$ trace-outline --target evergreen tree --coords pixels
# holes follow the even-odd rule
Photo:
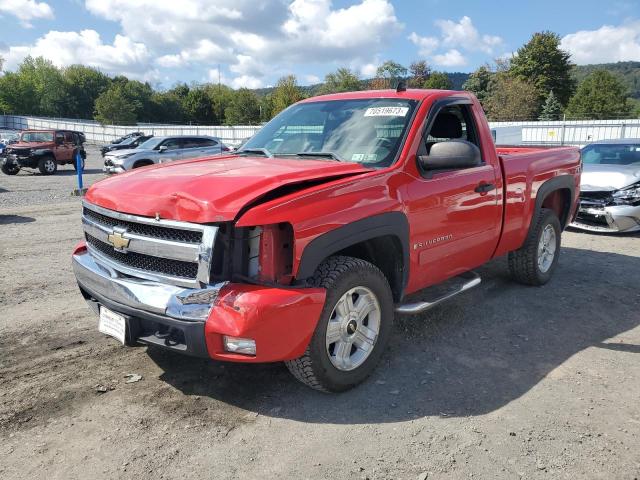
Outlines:
[[[548,95],[544,104],[540,115],[538,120],[544,121],[548,121],[559,120],[562,114],[563,109],[561,104],[557,99],[552,89]]]
[[[443,72],[433,72],[423,84],[423,88],[428,89],[442,89],[446,90],[452,88],[452,84],[447,74]]]
[[[301,90],[298,86],[296,77],[293,75],[288,75],[290,76],[281,77],[278,81],[275,89],[272,94],[272,114],[275,115],[292,104],[304,98]]]
[[[473,93],[483,105],[489,93],[490,82],[493,74],[488,65],[483,65],[471,74],[467,80],[463,85],[462,88]]]
[[[576,93],[570,100],[566,113],[573,118],[588,119],[602,119],[627,118],[631,111],[631,106],[627,101],[627,88],[619,78],[605,70],[596,70],[583,80],[578,87]]]

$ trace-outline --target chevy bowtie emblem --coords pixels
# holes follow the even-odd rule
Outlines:
[[[113,245],[116,250],[122,250],[128,247],[131,239],[124,238],[122,233],[118,232],[114,232],[108,235],[107,239],[109,243]]]

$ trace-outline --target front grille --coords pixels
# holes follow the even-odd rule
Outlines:
[[[583,213],[579,213],[576,218],[576,222],[582,224],[589,226],[598,227],[602,227],[609,228],[608,224],[605,217],[600,215],[594,215]]]
[[[197,244],[202,241],[202,231],[181,230],[172,228],[126,221],[104,215],[84,207],[83,212],[84,216],[104,226],[125,228],[128,232],[154,238],[185,243]]]
[[[613,201],[612,192],[608,191],[582,191],[580,194],[580,201],[582,205],[590,207],[595,206],[605,206],[610,205]]]
[[[149,272],[192,280],[195,280],[198,269],[198,264],[190,262],[168,259],[132,252],[123,253],[115,250],[111,245],[107,244],[88,234],[85,234],[86,242],[100,253],[110,259],[128,267]]]

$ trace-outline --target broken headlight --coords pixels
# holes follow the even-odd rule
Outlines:
[[[634,204],[640,201],[640,182],[626,188],[618,190],[612,193],[612,197],[615,203],[619,205],[623,205]]]

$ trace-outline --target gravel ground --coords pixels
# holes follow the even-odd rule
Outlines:
[[[79,218],[80,200],[69,195],[76,183],[72,168],[66,166],[54,178],[22,173],[14,177],[0,176],[0,383],[0,477],[4,479],[134,478],[351,478],[355,479],[482,478],[572,478],[632,479],[640,477],[640,236],[610,236],[565,232],[560,266],[552,283],[538,289],[511,283],[503,258],[480,268],[481,286],[422,316],[397,318],[392,344],[372,378],[355,390],[339,395],[323,395],[300,385],[281,364],[252,366],[209,362],[144,348],[124,348],[96,331],[97,322],[80,297],[71,272],[69,253],[81,235]],[[87,185],[101,178],[100,159],[95,148],[89,150]],[[138,382],[126,383],[126,374],[142,375]]]

